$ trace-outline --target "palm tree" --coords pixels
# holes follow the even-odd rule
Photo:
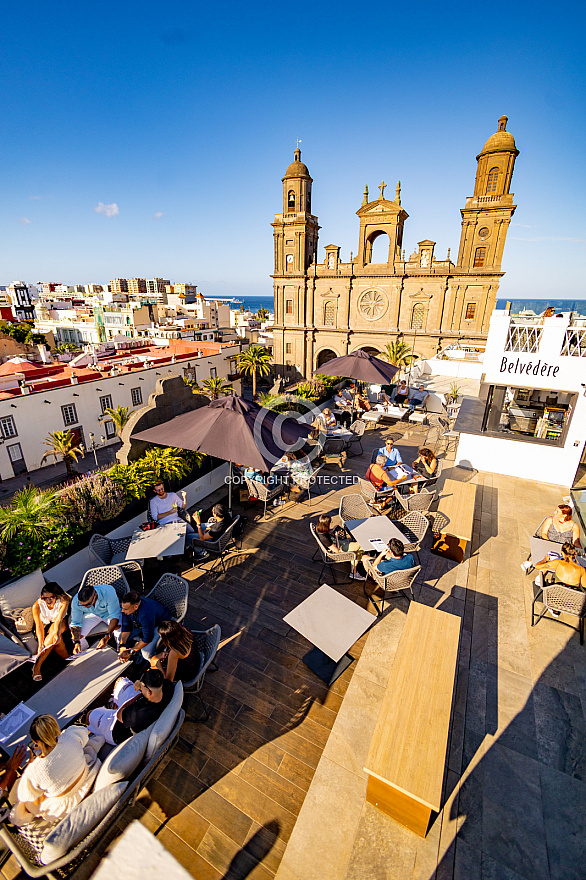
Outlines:
[[[11,541],[17,535],[35,541],[41,541],[45,539],[59,511],[55,494],[51,491],[42,491],[31,485],[24,488],[14,496],[13,500],[6,507],[0,507],[0,536],[3,542]]]
[[[234,392],[232,386],[224,385],[224,380],[220,377],[210,377],[202,382],[201,389],[195,388],[196,394],[199,389],[212,400],[218,399],[220,395],[228,395]]]
[[[399,371],[398,375],[400,375],[402,369],[407,366],[419,356],[413,353],[411,348],[408,344],[401,340],[397,339],[388,343],[380,353],[380,357],[393,365],[398,367]]]
[[[252,375],[253,393],[253,399],[256,399],[256,383],[257,371],[260,376],[264,376],[270,373],[271,369],[272,358],[267,349],[260,345],[253,345],[240,354],[238,359],[240,371],[245,374]]]
[[[74,435],[72,431],[55,431],[49,433],[44,442],[50,449],[42,456],[41,463],[49,456],[53,456],[55,461],[59,456],[64,462],[66,466],[67,475],[72,475],[72,461],[77,462],[78,456],[82,454],[82,448],[78,445],[74,445],[75,441]]]
[[[104,417],[101,421],[101,423],[107,420],[111,420],[115,426],[115,433],[121,437],[124,428],[129,421],[132,415],[129,407],[120,405],[114,408],[106,408],[103,413]]]
[[[266,321],[269,317],[269,310],[264,307],[262,307],[258,309],[257,313],[257,317],[262,321]]]

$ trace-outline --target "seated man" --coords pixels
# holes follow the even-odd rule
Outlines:
[[[378,455],[375,462],[371,464],[366,473],[365,477],[374,487],[379,492],[384,492],[385,489],[392,489],[407,477],[402,477],[396,480],[392,480],[384,468],[385,460],[385,455]],[[388,508],[394,504],[394,497],[391,492],[389,499],[381,498],[369,504],[380,514],[386,512]]]
[[[344,390],[336,392],[334,399],[334,404],[337,409],[341,410],[339,417],[340,422],[347,427],[351,421],[352,402]]]
[[[209,521],[202,526],[199,511],[195,512],[194,517],[197,530],[197,538],[201,541],[218,541],[232,522],[230,515],[225,509],[223,504],[219,503],[212,508],[212,515]],[[194,555],[202,557],[208,555],[205,549],[199,553],[194,549]]]
[[[407,402],[412,413],[416,407],[423,407],[430,395],[425,389],[424,385],[420,384],[418,388],[412,395]]]
[[[116,745],[145,729],[157,720],[171,700],[174,692],[174,684],[166,679],[160,670],[148,668],[134,684],[127,678],[121,677],[116,681],[111,698],[116,708],[100,708],[90,711],[87,718],[88,728],[95,735],[102,735],[109,744]]]
[[[81,588],[71,602],[71,612],[70,627],[74,644],[73,653],[76,654],[89,647],[86,637],[100,624],[107,623],[108,631],[97,644],[97,649],[105,648],[112,634],[119,637],[120,630],[119,626],[122,614],[118,597],[116,591],[113,586],[106,584],[93,586],[86,585]]]
[[[385,470],[389,470],[397,465],[402,463],[402,458],[400,452],[394,448],[394,439],[389,437],[385,442],[385,446],[378,449],[377,456],[381,455],[385,457],[385,462],[384,466]]]
[[[173,492],[167,493],[163,482],[159,481],[153,485],[154,497],[150,500],[149,505],[150,513],[154,521],[162,525],[179,521],[183,521],[179,514],[179,510],[185,511],[186,505],[186,495],[184,491],[178,494]],[[188,521],[186,535],[194,534],[194,529]]]
[[[159,640],[158,627],[161,622],[172,618],[171,612],[161,603],[154,599],[147,597],[142,597],[134,591],[130,591],[123,598],[121,602],[122,618],[119,651],[119,658],[122,663],[133,658],[150,660],[154,654]]]
[[[379,573],[386,575],[398,570],[405,570],[415,567],[416,563],[412,553],[405,553],[404,548],[404,543],[398,539],[394,538],[389,541],[389,547],[383,550],[370,564],[377,569]]]

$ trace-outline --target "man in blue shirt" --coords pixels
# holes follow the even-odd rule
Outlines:
[[[402,463],[402,457],[398,450],[394,448],[394,440],[390,437],[385,440],[385,446],[378,449],[377,454],[385,457],[384,469],[388,470],[392,468],[396,465]]]
[[[372,564],[381,574],[386,575],[398,570],[403,570],[415,567],[416,563],[412,554],[404,552],[404,543],[398,539],[394,538],[390,540],[388,549],[383,550],[375,559]]]
[[[407,402],[412,413],[416,407],[423,407],[429,397],[429,393],[425,389],[424,385],[420,384],[417,391],[416,390]]]
[[[161,622],[172,618],[171,611],[155,599],[140,596],[136,591],[131,591],[123,597],[121,602],[122,616],[119,655],[120,662],[124,662],[141,653],[143,658],[149,661],[154,654],[159,640],[158,627]]]
[[[73,654],[77,653],[88,648],[87,636],[99,625],[107,624],[107,632],[97,644],[98,649],[104,648],[113,634],[119,630],[119,625],[122,614],[117,594],[113,586],[106,584],[92,586],[86,585],[80,589],[71,604],[71,613],[70,626],[74,643]]]

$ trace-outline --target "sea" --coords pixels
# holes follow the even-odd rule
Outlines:
[[[532,312],[537,315],[541,315],[549,307],[553,307],[556,312],[577,312],[578,315],[586,317],[586,300],[546,299],[514,299],[509,301],[511,302],[510,312],[517,315],[521,312]],[[509,300],[503,299],[498,299],[496,305],[496,309],[504,309]]]
[[[533,312],[537,315],[541,315],[550,305],[558,312],[576,312],[581,316],[586,317],[586,300],[548,299],[528,299],[511,299],[511,314],[518,314],[523,311]],[[272,315],[274,311],[274,296],[242,296],[236,298],[241,301],[245,311],[249,310],[255,313],[261,308],[266,308]],[[497,299],[496,309],[504,309],[508,300],[504,299]],[[230,307],[235,310],[241,310],[240,304],[233,303]]]
[[[237,300],[241,301],[244,311],[250,310],[251,312],[256,313],[260,308],[264,308],[268,310],[270,314],[274,313],[274,296],[235,296]],[[233,310],[240,311],[241,307],[240,303],[231,303],[229,307]]]

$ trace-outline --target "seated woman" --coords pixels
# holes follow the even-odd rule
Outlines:
[[[100,766],[97,752],[103,743],[103,739],[99,738],[94,745],[90,739],[87,728],[75,725],[61,731],[55,716],[46,714],[35,717],[30,725],[30,736],[39,755],[33,753],[16,787],[17,802],[11,811],[10,820],[17,826],[25,825],[38,818],[53,822],[64,818],[90,792]]]
[[[349,539],[344,529],[339,526],[331,527],[331,516],[323,514],[319,517],[316,527],[316,532],[321,544],[332,554],[338,554],[352,552],[356,554],[355,560],[351,564],[351,570],[350,577],[359,580],[365,580],[365,575],[358,571],[358,564],[362,558],[363,552],[360,544]]]
[[[395,395],[395,403],[400,406],[403,404],[408,397],[409,393],[409,389],[406,381],[402,379],[396,390]]]
[[[419,490],[419,485],[426,485],[426,478],[431,478],[437,473],[438,462],[434,452],[427,447],[421,447],[418,452],[418,456],[414,461],[412,467],[418,473],[414,478],[423,481],[419,484],[411,484],[410,490],[410,494],[416,494]]]
[[[42,665],[53,649],[63,660],[70,655],[73,649],[67,618],[72,598],[56,583],[48,581],[42,588],[40,597],[32,607],[32,611],[38,645],[37,654],[33,669],[33,681],[42,681],[41,669]]]
[[[325,408],[322,412],[320,417],[318,417],[323,423],[326,429],[326,430],[331,429],[336,427],[336,419],[332,412],[330,408]]]
[[[179,680],[186,682],[192,681],[196,677],[201,665],[201,656],[192,633],[185,627],[173,620],[166,620],[159,627],[159,635],[165,650],[151,659],[151,667],[157,667],[164,675],[166,680],[173,682]]]
[[[276,478],[270,474],[251,467],[246,467],[244,470],[244,477],[254,481],[262,483],[268,486],[269,489],[274,488],[277,484]]]
[[[359,417],[372,408],[370,403],[361,392],[356,392],[354,400],[354,405]]]
[[[578,591],[586,592],[586,569],[576,562],[577,551],[575,546],[570,542],[565,542],[561,547],[561,559],[555,558],[548,554],[544,559],[536,564],[535,568],[539,571],[546,571],[554,573],[551,583],[559,584]],[[534,597],[538,597],[542,587],[542,578],[537,578],[534,584]],[[550,613],[555,616],[559,616],[559,612],[550,609]]]
[[[558,543],[572,542],[578,548],[580,548],[580,531],[578,525],[572,521],[572,509],[569,505],[561,504],[555,510],[553,514],[545,519],[541,527],[540,538]]]

